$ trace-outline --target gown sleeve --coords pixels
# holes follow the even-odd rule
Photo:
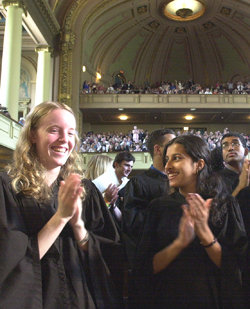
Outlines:
[[[241,190],[237,196],[237,199],[239,203],[242,215],[246,230],[248,239],[248,245],[246,259],[243,271],[243,284],[245,291],[246,298],[248,303],[250,303],[250,188],[249,186]]]
[[[137,246],[135,263],[133,271],[133,274],[135,278],[136,286],[135,297],[137,298],[133,301],[138,304],[138,308],[154,308],[154,294],[158,279],[162,275],[153,275],[153,258],[156,253],[171,243],[176,238],[178,231],[178,226],[182,211],[180,203],[170,198],[165,197],[153,200],[149,205],[143,231],[142,237]],[[159,241],[159,234],[161,238]],[[168,232],[164,231],[168,229]]]
[[[88,245],[88,255],[89,271],[98,308],[121,308],[122,298],[122,283],[123,277],[122,273],[123,261],[123,249],[120,242],[120,236],[112,217],[103,199],[102,195],[92,182],[84,179],[84,184],[87,194],[83,204],[83,219],[85,223],[85,226],[89,233],[90,239]]]
[[[245,308],[242,285],[242,270],[244,265],[246,249],[247,249],[247,238],[241,212],[238,203],[234,198],[227,204],[227,215],[223,226],[220,232],[217,237],[222,248],[221,277],[221,287],[220,285],[221,298],[224,308]]]
[[[23,220],[15,199],[15,195],[12,191],[9,178],[5,173],[1,173],[0,176],[0,308],[9,308],[13,309],[22,308],[42,308],[42,294],[41,271],[39,257],[38,245],[36,236],[32,237],[28,236]],[[34,295],[31,299],[30,295]]]

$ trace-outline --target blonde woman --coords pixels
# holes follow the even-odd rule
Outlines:
[[[89,161],[88,162],[85,172],[85,177],[88,179],[93,180],[95,179],[104,173],[108,168],[112,168],[112,163],[113,161],[109,156],[105,155],[97,154],[99,155],[93,155]]]
[[[71,308],[85,308],[89,309],[104,308],[120,308],[120,304],[113,288],[112,277],[108,268],[108,263],[112,265],[112,243],[117,244],[119,237],[115,226],[100,194],[90,182],[81,180],[82,171],[80,167],[76,150],[78,146],[75,117],[72,111],[67,105],[54,102],[44,102],[34,108],[27,117],[19,138],[14,154],[13,163],[8,166],[7,171],[0,173],[0,307],[13,309],[22,308],[28,309]],[[100,248],[105,248],[108,246],[104,257]]]

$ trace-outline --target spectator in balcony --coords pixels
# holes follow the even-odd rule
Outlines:
[[[22,126],[24,126],[25,121],[24,117],[20,117],[19,122],[18,123]]]
[[[240,80],[239,82],[238,80],[237,85],[238,94],[242,94],[243,90],[244,90],[244,86],[242,82]]]
[[[86,94],[90,93],[90,85],[89,84],[86,80],[83,82],[82,91],[85,95]]]
[[[136,144],[134,149],[132,150],[135,152],[141,152],[142,151],[141,144]]]
[[[210,88],[206,88],[205,92],[203,93],[206,94],[212,94],[212,90]]]
[[[115,90],[112,84],[111,83],[107,89],[106,93],[109,94],[114,94],[115,92]]]
[[[133,139],[134,143],[138,143],[139,141],[139,132],[140,132],[138,128],[136,127],[138,126],[134,126],[133,131],[132,129]]]

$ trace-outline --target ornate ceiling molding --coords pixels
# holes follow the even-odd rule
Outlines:
[[[81,0],[76,0],[70,8],[69,12],[65,19],[65,20],[61,34],[60,43],[60,52],[59,85],[59,100],[67,105],[72,106],[71,97],[72,99],[72,55],[76,37],[75,33],[72,30],[72,26],[74,17],[78,9]]]
[[[56,41],[56,38],[60,31],[60,26],[51,9],[47,1],[45,0],[23,0],[23,2],[27,9],[29,14],[39,29],[49,45],[53,47]]]

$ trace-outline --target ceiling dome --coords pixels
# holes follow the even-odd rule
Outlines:
[[[196,19],[203,15],[205,11],[205,6],[201,1],[193,0],[167,0],[169,1],[164,1],[161,6],[161,8],[163,15],[170,19],[182,22],[184,22]]]
[[[76,16],[71,17],[74,22],[73,30],[81,43],[81,64],[86,64],[87,70],[94,76],[98,71],[102,76],[102,80],[107,83],[111,82],[116,74],[122,70],[126,79],[132,81],[138,85],[142,85],[146,82],[155,83],[165,80],[186,80],[191,79],[204,85],[210,86],[218,81],[225,82],[232,80],[245,80],[249,79],[250,55],[250,10],[249,1],[245,0],[238,1],[224,0],[203,0],[195,1],[193,6],[187,1],[164,1],[160,0],[128,1],[97,0],[91,1],[76,1],[62,0],[51,3],[58,18],[64,27],[67,22],[67,17],[72,15],[72,6],[78,5]],[[181,2],[182,7],[176,7]]]

